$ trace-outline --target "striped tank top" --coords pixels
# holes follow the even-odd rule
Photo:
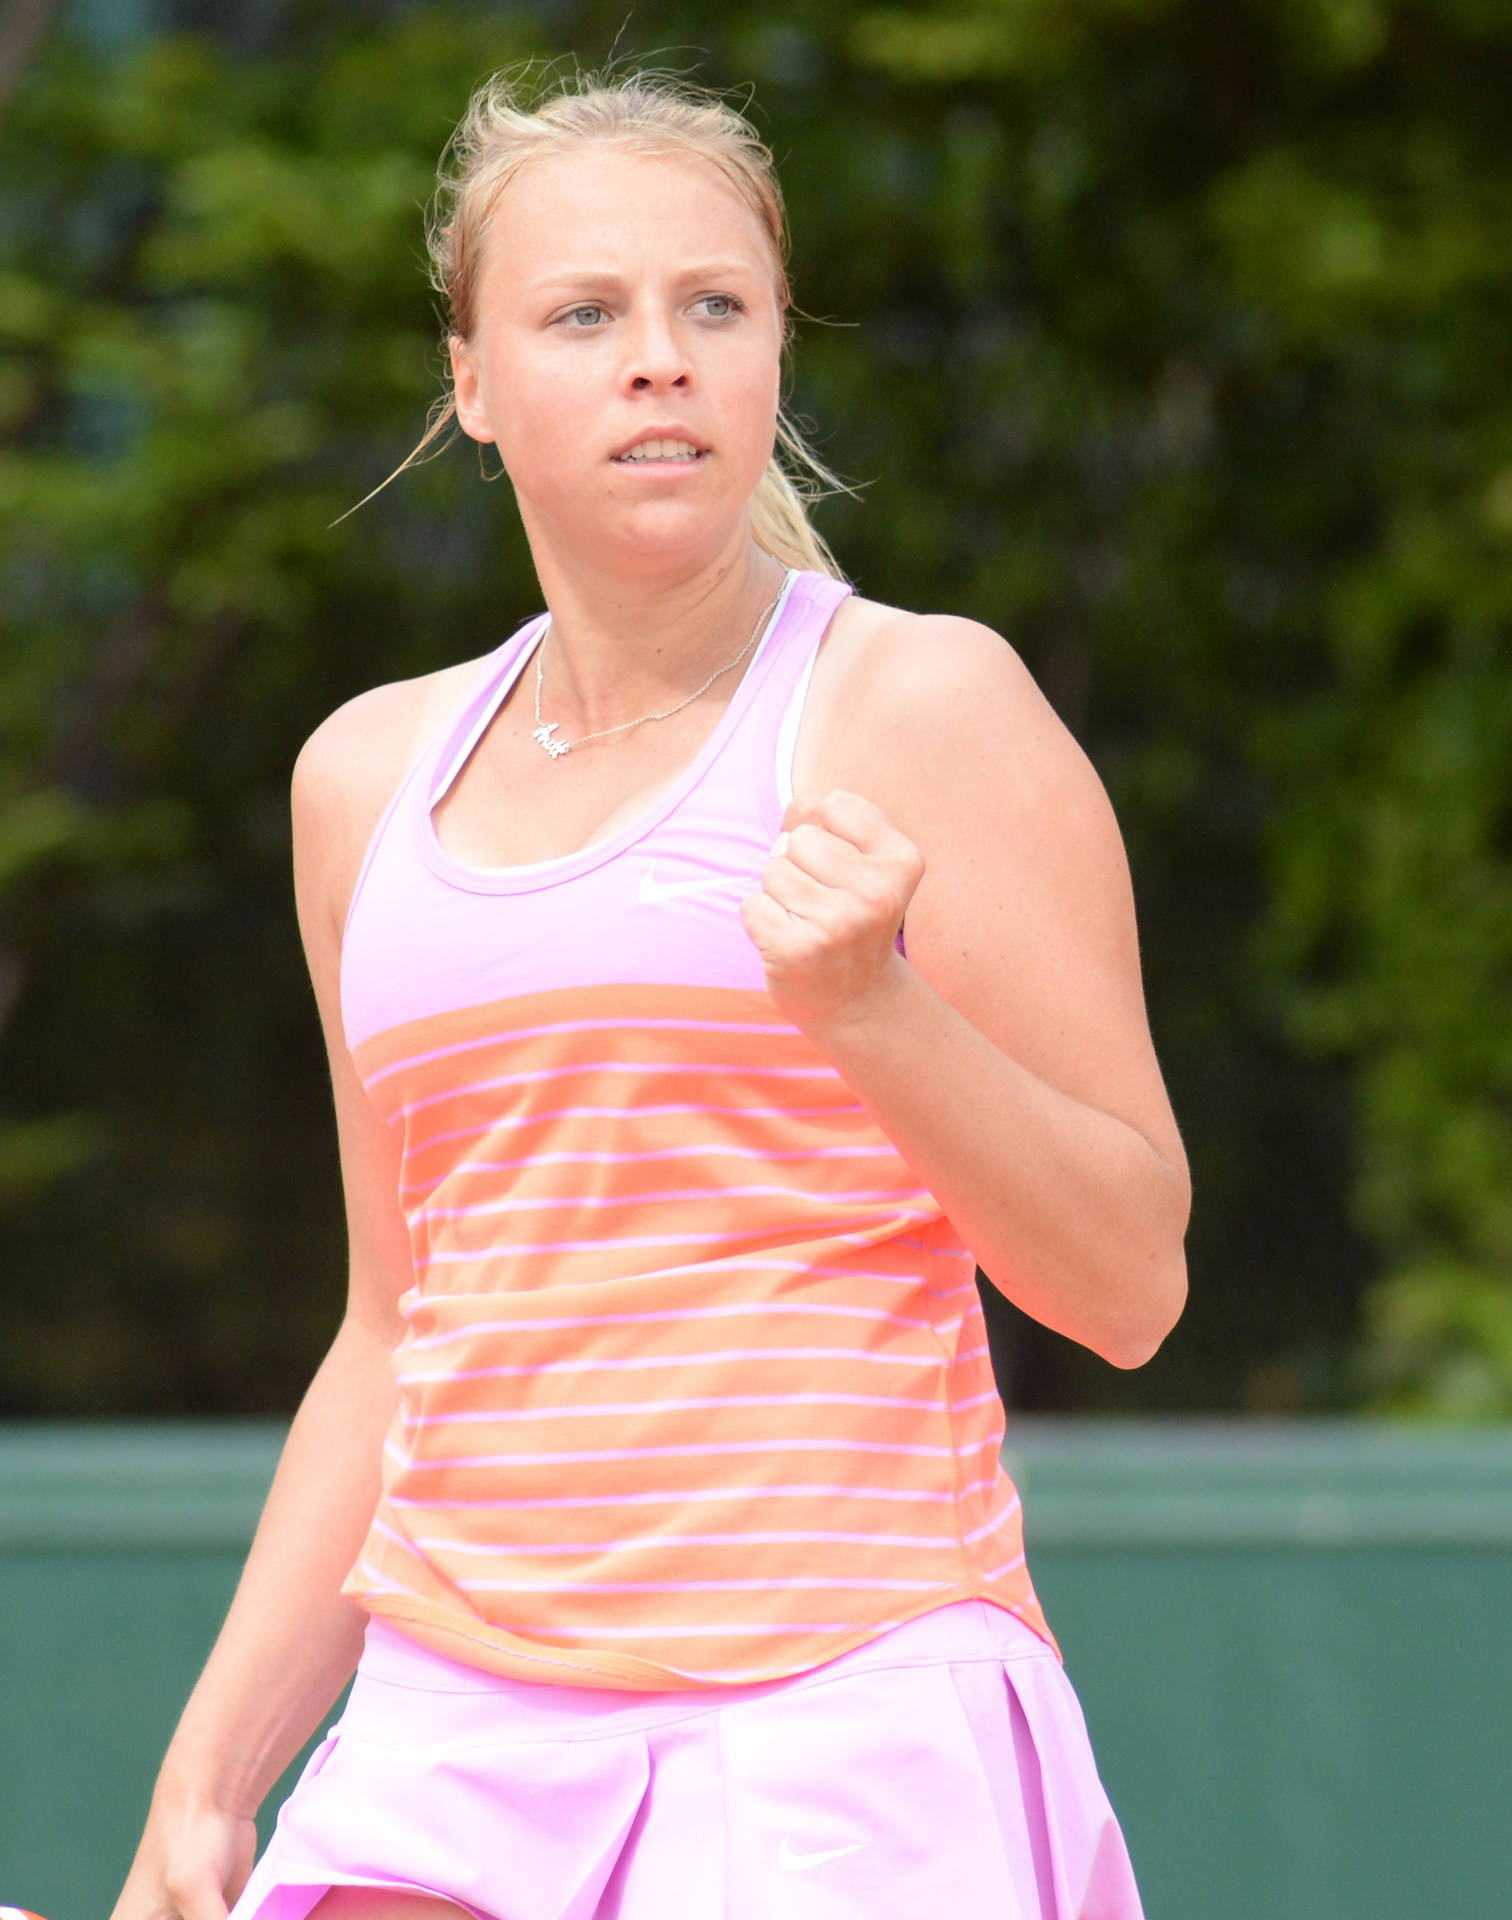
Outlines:
[[[969,1250],[870,1114],[812,1041],[779,1014],[739,915],[780,834],[801,707],[820,639],[849,586],[820,572],[791,570],[742,678],[703,747],[635,822],[563,858],[491,870],[462,865],[441,846],[432,814],[543,638],[547,615],[536,615],[490,656],[462,709],[418,757],[374,831],[349,911],[340,966],[344,1033],[368,1095],[402,1140],[401,1195],[415,1261],[395,1363],[400,1393],[369,1533],[341,1591],[435,1651],[513,1679],[649,1691],[751,1684],[807,1671],[925,1612],[974,1596],[1012,1611],[1055,1649],[1025,1566],[1019,1497],[998,1459],[1005,1429]]]

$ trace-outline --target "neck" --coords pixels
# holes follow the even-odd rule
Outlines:
[[[785,568],[743,533],[734,551],[699,565],[631,578],[575,566],[569,576],[536,559],[551,624],[542,663],[547,717],[559,723],[563,737],[610,728],[677,704],[740,652],[782,586]]]

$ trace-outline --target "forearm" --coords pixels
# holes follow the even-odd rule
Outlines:
[[[155,1798],[209,1800],[236,1812],[252,1814],[339,1695],[359,1658],[366,1616],[355,1603],[339,1595],[340,1584],[357,1556],[381,1488],[381,1445],[397,1400],[388,1347],[376,1334],[349,1320],[333,1342],[293,1422],[238,1586],[220,1634],[181,1717],[161,1770]]]
[[[846,1018],[811,1030],[811,1036],[867,1106],[911,1169],[933,1194],[994,1285],[1027,1314],[1122,1366],[1135,1366],[1150,1356],[1180,1313],[1186,1287],[1182,1242],[1187,1212],[1187,1177],[1130,1124],[1061,1093],[1001,1051],[900,957],[866,1004]]]

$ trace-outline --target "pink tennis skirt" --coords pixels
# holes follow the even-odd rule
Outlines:
[[[438,1655],[373,1617],[346,1707],[279,1811],[275,1832],[233,1910],[230,1920],[302,1920],[331,1886],[371,1886],[443,1895],[482,1920],[965,1920],[1143,1920],[1125,1842],[1096,1770],[1079,1702],[1053,1650],[1004,1608],[970,1599],[933,1610],[813,1670],[774,1682],[707,1691],[651,1693],[512,1681]]]

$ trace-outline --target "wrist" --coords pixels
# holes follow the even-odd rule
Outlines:
[[[805,1024],[808,1036],[825,1051],[841,1052],[863,1051],[893,1031],[894,1025],[922,978],[909,962],[893,948],[885,964],[863,992],[832,1011]]]
[[[256,1779],[254,1769],[244,1762],[170,1751],[160,1769],[152,1794],[152,1810],[158,1817],[171,1821],[208,1813],[254,1820],[266,1791]]]

